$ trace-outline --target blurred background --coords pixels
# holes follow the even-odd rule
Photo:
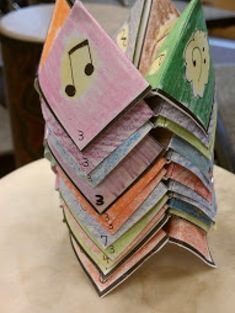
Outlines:
[[[0,178],[19,167],[43,157],[43,131],[44,125],[38,97],[33,86],[34,80],[47,30],[53,9],[53,2],[46,0],[42,1],[38,0],[0,0],[0,12],[1,16],[0,29],[0,43],[1,47],[0,54]],[[215,151],[216,163],[235,174],[235,0],[205,0],[203,4],[209,33],[211,50],[216,70],[217,88],[217,99],[219,106],[219,113]],[[100,10],[98,6],[114,4],[121,14],[128,14],[129,7],[133,4],[134,0],[101,0],[95,1],[83,0],[96,10]],[[173,1],[181,12],[188,1]],[[114,16],[106,16],[107,24]]]

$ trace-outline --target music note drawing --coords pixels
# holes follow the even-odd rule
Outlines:
[[[72,46],[70,45],[68,50],[65,53],[62,63],[62,84],[64,84],[64,91],[67,96],[71,98],[75,97],[80,96],[87,87],[88,80],[87,79],[94,73],[95,69],[92,56],[90,45],[88,39],[86,39]],[[86,47],[88,49],[82,49]]]

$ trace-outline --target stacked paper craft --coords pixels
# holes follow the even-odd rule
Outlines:
[[[138,0],[130,11],[129,18],[115,34],[110,37],[89,13],[80,1],[69,3],[64,0],[57,0],[52,21],[42,56],[36,86],[41,98],[43,114],[46,122],[45,155],[49,159],[56,174],[56,188],[59,193],[65,222],[68,227],[72,246],[80,263],[100,295],[104,296],[129,276],[148,259],[169,242],[174,243],[189,250],[210,266],[215,266],[208,247],[207,233],[215,221],[216,205],[213,184],[213,154],[217,109],[214,99],[215,78],[210,56],[205,22],[199,0],[192,0],[181,16],[169,0]]]

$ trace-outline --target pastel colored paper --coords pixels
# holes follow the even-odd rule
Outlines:
[[[149,132],[152,128],[152,124],[148,122],[145,124],[120,145],[116,150],[99,164],[93,171],[89,173],[91,184],[95,186],[101,183],[110,172],[116,167],[117,167],[124,158],[127,157],[130,152],[138,145],[138,150],[145,146],[145,138]],[[157,157],[159,153],[160,153],[162,149],[156,141],[155,143],[153,139],[151,144],[155,147],[152,150],[154,149]],[[146,141],[150,139],[148,138]]]
[[[104,250],[100,250],[90,239],[85,233],[80,226],[76,221],[71,213],[67,207],[64,208],[65,219],[71,233],[73,237],[76,241],[78,245],[82,248],[89,258],[96,266],[102,275],[102,277],[108,277],[114,271],[117,269],[123,259],[127,260],[130,256],[136,250],[150,239],[153,233],[155,233],[161,229],[169,219],[164,213],[166,211],[166,207],[162,208],[154,217],[155,222],[154,229],[152,221],[145,227],[140,228],[137,235],[136,229],[139,227],[134,226],[132,232],[129,231],[130,234],[125,235],[126,238],[120,240],[109,248]],[[120,250],[123,254],[121,256]],[[108,257],[111,256],[112,258]]]
[[[145,11],[142,16],[141,27],[140,25],[139,35],[135,51],[134,63],[142,74],[145,75],[153,61],[158,50],[179,16],[179,13],[172,2],[168,0],[149,0],[143,1],[145,4]]]
[[[193,215],[190,214],[185,211],[177,210],[179,209],[170,208],[169,210],[169,214],[173,215],[171,216],[176,216],[185,220],[188,221],[194,225],[195,225],[202,229],[206,232],[208,233],[210,229],[213,224],[214,223],[207,224],[207,223],[202,221]]]
[[[106,176],[105,180],[95,187],[91,187],[89,184],[79,177],[79,173],[76,166],[76,162],[70,157],[66,153],[62,147],[56,146],[50,141],[49,143],[56,161],[73,183],[98,213],[102,213],[133,184],[155,160],[157,151],[154,147],[153,142],[149,136],[150,140],[146,140],[142,143],[140,148],[137,146],[110,174]],[[164,166],[166,160],[162,160],[160,167]]]
[[[209,207],[204,203],[200,202],[193,198],[191,198],[188,196],[184,194],[181,194],[176,192],[172,192],[170,195],[170,197],[181,201],[182,203],[187,204],[194,208],[195,208],[205,214],[208,218],[214,222],[215,222],[215,217],[217,209],[217,208],[214,203]],[[196,194],[195,197],[196,199]]]
[[[172,150],[170,150],[167,154],[166,158],[170,164],[171,161],[187,169],[200,179],[200,180],[204,185],[207,189],[211,191],[213,189],[212,184],[212,177],[211,173],[208,175],[204,175],[199,168],[186,158],[182,156],[178,153]]]
[[[59,123],[58,122],[42,99],[42,110],[47,126],[56,137],[61,146],[65,147],[69,154],[72,154],[76,161],[79,165],[81,170],[86,174],[88,174],[119,146],[152,117],[153,113],[147,105],[143,102],[138,103],[137,105],[130,109],[114,122],[104,131],[86,148],[82,152],[78,149]]]
[[[154,206],[166,193],[167,189],[164,185],[160,183],[160,177],[163,173],[162,171],[157,177],[152,180],[143,190],[132,198],[125,198],[126,202],[126,207],[125,205],[125,201],[122,200],[121,204],[121,208],[117,209],[113,210],[114,211],[109,210],[106,214],[105,219],[106,224],[108,224],[108,228],[111,234],[113,234],[119,229],[120,229],[124,222],[128,220],[133,214],[137,210],[143,207],[144,211],[148,210]],[[117,200],[116,204],[119,204]],[[131,199],[131,202],[128,201]],[[119,212],[112,212],[117,211]]]
[[[199,151],[199,153],[206,157],[206,158],[210,160],[213,152],[213,149],[212,151],[206,147],[205,146],[201,141],[190,132],[185,129],[179,125],[168,119],[160,116],[155,119],[154,122],[155,127],[165,128],[169,130],[184,140],[189,144],[193,146],[195,149]]]
[[[143,76],[146,73],[154,58],[157,50],[179,15],[179,13],[171,2],[167,0],[145,0],[147,1],[137,0],[131,8],[128,19],[117,32],[114,37],[117,44],[120,48],[135,65]]]
[[[96,266],[98,270],[102,273],[106,273],[107,269],[107,267],[111,263],[109,260],[108,256],[98,247],[92,241],[83,230],[79,224],[76,220],[68,207],[69,206],[63,205],[64,218],[67,225],[71,234],[81,248],[83,250]]]
[[[204,175],[209,181],[213,168],[213,155],[211,155],[210,159],[208,159],[189,144],[178,136],[173,136],[170,143],[168,147],[180,154],[184,157],[188,159],[193,164],[199,168]]]
[[[154,221],[155,218],[166,204],[169,196],[162,194],[162,198],[156,199],[154,205],[150,207],[142,206],[134,213],[130,219],[126,221],[118,231],[113,235],[112,235],[93,219],[91,216],[89,217],[84,213],[78,203],[75,203],[71,197],[66,199],[66,203],[63,198],[61,198],[63,207],[67,207],[70,211],[76,221],[87,235],[97,247],[104,252],[106,256],[110,259],[114,261],[120,258],[122,254],[125,254],[125,245],[129,245],[128,239],[131,235],[136,236],[136,240],[141,238],[140,234],[143,227],[147,227],[151,225],[150,220],[150,215]],[[63,194],[66,198],[66,191],[63,187],[61,190]],[[165,223],[166,219],[161,220]],[[142,216],[144,218],[142,221]]]
[[[72,201],[74,208],[75,206],[79,209],[82,208],[87,218],[94,217],[99,224],[111,234],[115,234],[120,228],[123,224],[141,205],[147,198],[160,182],[165,173],[166,172],[162,171],[153,177],[152,176],[156,169],[158,170],[158,167],[153,169],[143,177],[110,207],[108,211],[102,214],[97,214],[94,210],[85,199],[78,190],[76,190],[69,180],[63,177],[63,181],[61,180],[60,190],[65,201],[68,205],[68,201]],[[162,184],[158,186],[157,194],[157,198],[154,199],[156,204],[166,192],[168,190]],[[69,195],[69,189],[73,193]]]
[[[98,246],[102,249],[107,248],[115,242],[131,228],[136,223],[147,213],[153,208],[158,211],[166,202],[167,198],[165,195],[166,191],[166,187],[161,184],[158,188],[155,189],[150,198],[151,201],[154,201],[154,204],[144,203],[126,220],[115,234],[112,234],[97,221],[96,217],[91,215],[84,211],[79,202],[77,202],[73,195],[69,193],[69,189],[63,183],[60,179],[60,189],[62,202],[69,206],[75,217],[83,229],[96,244]]]
[[[196,175],[195,175],[187,169],[175,163],[170,163],[167,169],[166,178],[169,179],[174,180],[181,184],[186,186],[191,189],[197,193],[207,201],[211,203],[212,201],[212,195],[211,191],[207,189]]]
[[[172,194],[178,194],[188,198],[192,200],[193,201],[197,202],[208,209],[211,213],[215,210],[214,201],[214,196],[212,192],[212,200],[213,201],[209,202],[202,197],[197,193],[188,187],[174,180],[169,180],[168,184],[167,184],[169,192],[170,191],[174,193]]]
[[[211,227],[214,223],[209,217],[200,210],[190,204],[175,198],[171,198],[168,203],[169,207],[169,213],[183,218],[203,229],[207,232],[208,232]]]
[[[159,97],[155,96],[147,99],[148,104],[150,105],[154,112],[156,117],[160,116],[175,123],[185,129],[191,133],[201,141],[207,148],[213,144],[213,140],[214,132],[213,130],[216,123],[217,110],[217,106],[215,103],[213,107],[213,112],[210,121],[209,129],[207,134],[199,127],[198,127],[197,123],[194,123],[188,114],[178,107],[171,104]]]
[[[137,0],[130,9],[128,18],[120,28],[115,34],[113,37],[118,46],[121,50],[133,63],[134,61],[134,55],[140,26],[142,15],[143,17],[143,12],[147,1]]]
[[[156,187],[156,186],[160,181],[167,171],[162,169],[165,163],[165,160],[161,160],[160,162],[157,162],[136,182],[137,183],[127,190],[128,191],[121,196],[123,197],[118,198],[116,202],[109,208],[109,218],[110,222],[114,219],[117,214],[130,203],[131,203],[133,199],[143,192],[146,187],[151,193],[151,189]],[[89,204],[79,191],[69,180],[65,175],[61,175],[62,178],[76,198],[81,204],[83,208],[93,216],[97,216],[97,218],[105,227],[110,228],[107,224],[107,218],[106,213],[104,214],[97,214],[94,210]],[[147,186],[150,184],[151,182],[151,186]],[[128,216],[126,212],[127,218]],[[112,215],[112,220],[111,218]],[[103,219],[102,216],[103,215]]]
[[[213,167],[213,158],[211,155],[211,160],[209,160],[184,140],[168,131],[158,129],[157,128],[156,133],[153,133],[154,137],[160,144],[164,146],[166,150],[171,151],[173,151],[177,153],[188,160],[189,161],[202,172],[202,176],[203,174],[210,182],[210,174],[212,173]]]
[[[169,191],[171,191],[171,197],[174,198],[181,200],[181,201],[191,205],[191,206],[195,207],[204,213],[208,218],[214,222],[217,211],[217,206],[216,208],[214,196],[213,194],[213,200],[212,204],[207,203],[205,200],[195,193],[188,188],[175,182],[171,182],[168,186]]]
[[[42,54],[39,67],[42,67],[46,60],[49,54],[51,48],[53,44],[53,42],[64,23],[69,14],[70,8],[68,2],[65,0],[57,0],[55,4],[55,6],[49,29],[47,35],[46,41],[45,41]]]
[[[172,219],[167,230],[169,237],[169,242],[173,243],[184,248],[188,250],[200,258],[204,262],[208,265],[212,267],[216,266],[213,260],[210,252],[208,246],[207,236],[206,232],[190,223],[182,219],[176,217],[176,218]]]
[[[122,112],[130,106],[135,104],[147,94],[149,90],[148,84],[125,56],[98,24],[78,0],[74,4],[62,28],[55,39],[49,54],[44,64],[40,69],[39,74],[39,83],[42,94],[55,114],[75,143],[81,150],[87,146],[92,140]]]
[[[83,268],[88,276],[92,282],[98,293],[100,297],[108,294],[112,289],[116,287],[126,279],[144,263],[148,259],[153,255],[159,251],[168,241],[168,237],[166,236],[165,232],[161,230],[155,235],[152,238],[147,244],[143,246],[135,253],[129,258],[128,262],[123,263],[116,272],[109,276],[107,279],[103,280],[99,272],[93,264],[80,249],[76,243],[71,237],[71,242],[78,259]]]
[[[214,94],[215,76],[209,50],[205,20],[203,14],[202,7],[199,0],[192,0],[185,10],[178,19],[176,23],[159,50],[154,61],[147,74],[146,78],[150,84],[160,95],[190,112],[192,117],[207,131],[209,126],[209,123],[212,112],[214,100]]]
[[[130,153],[134,151],[137,153],[136,159],[140,158],[143,162],[143,166],[149,166],[152,162],[161,151],[162,149],[158,143],[152,139],[148,138],[143,141],[146,136],[151,128],[151,125],[147,123],[125,141],[108,157],[97,166],[89,175],[85,175],[78,165],[72,154],[69,153],[64,146],[61,146],[55,136],[51,135],[49,136],[48,141],[53,150],[57,150],[58,152],[62,152],[62,154],[66,155],[66,159],[60,157],[61,164],[64,160],[72,167],[72,171],[74,171],[78,177],[82,179],[94,187],[98,185],[107,178],[107,177],[117,166],[121,166],[121,164]],[[151,143],[153,147],[145,153],[144,150]],[[141,157],[143,153],[144,157]]]
[[[106,248],[105,251],[108,251],[111,255],[111,259],[117,259],[121,260],[126,255],[127,251],[131,251],[132,246],[134,246],[138,243],[139,246],[143,244],[146,237],[144,237],[157,231],[165,225],[168,221],[170,217],[169,215],[165,214],[166,210],[168,207],[167,205],[161,206],[168,200],[167,196],[164,196],[150,211],[131,228],[118,240],[112,245]]]

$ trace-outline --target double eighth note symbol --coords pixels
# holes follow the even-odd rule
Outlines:
[[[87,63],[85,67],[84,72],[87,76],[91,76],[93,73],[95,69],[93,63],[91,53],[89,42],[87,39],[86,39],[72,48],[68,51],[69,61],[71,77],[71,80],[72,84],[68,84],[65,88],[65,92],[69,97],[73,97],[75,96],[77,91],[76,89],[74,75],[74,71],[72,63],[72,55],[78,50],[84,47],[87,47],[88,49],[89,56],[90,60],[90,63]]]

